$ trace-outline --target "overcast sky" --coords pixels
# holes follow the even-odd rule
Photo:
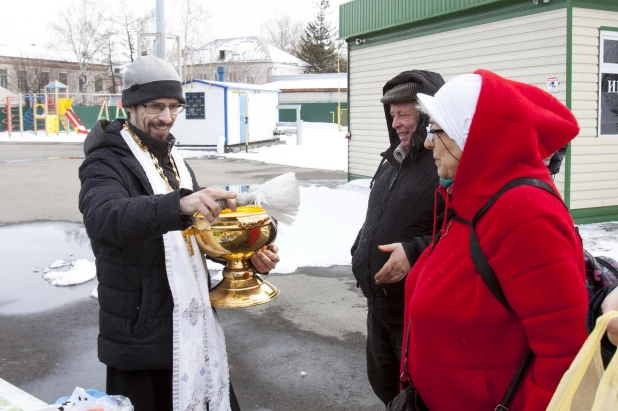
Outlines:
[[[273,16],[287,14],[306,23],[315,18],[317,11],[312,0],[193,0],[201,1],[212,14],[210,32],[212,38],[223,38],[259,35],[261,23]],[[51,33],[48,28],[51,22],[63,11],[70,12],[70,6],[74,0],[0,0],[2,7],[0,14],[0,44],[15,46],[20,46],[32,44],[42,45],[50,41]],[[141,15],[154,8],[157,0],[130,0],[131,5],[135,12]],[[339,5],[350,0],[330,0],[331,8],[330,19],[335,30],[338,25]],[[176,12],[180,0],[165,0],[166,14]],[[110,13],[114,13],[116,0],[100,0],[106,3]]]

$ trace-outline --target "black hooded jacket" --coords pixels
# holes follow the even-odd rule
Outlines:
[[[368,308],[380,320],[390,324],[402,324],[403,316],[405,279],[395,284],[377,285],[374,277],[387,261],[390,254],[379,251],[377,246],[395,243],[402,243],[412,267],[422,252],[430,244],[434,214],[434,193],[439,184],[439,179],[432,152],[424,148],[428,119],[426,115],[421,114],[418,125],[412,136],[412,143],[408,154],[401,164],[395,159],[393,153],[400,143],[399,135],[392,127],[393,118],[390,114],[390,105],[385,104],[384,109],[391,146],[382,154],[382,162],[373,179],[365,221],[352,248],[352,270],[363,293],[368,299]],[[414,70],[404,72],[387,82],[383,89],[383,94],[397,85],[412,82],[420,83],[419,93],[433,95],[445,82],[439,74],[425,71]],[[443,211],[439,208],[438,215]]]
[[[175,141],[172,136],[166,141],[156,140],[134,129],[144,143],[156,156],[174,190],[166,195],[155,195],[143,169],[120,134],[123,122],[117,120],[111,123],[99,121],[88,135],[84,143],[85,159],[79,170],[81,185],[79,204],[96,259],[100,310],[99,321],[98,353],[101,362],[119,370],[172,369],[172,322],[173,300],[167,278],[162,235],[170,231],[187,229],[191,223],[191,218],[179,214],[179,203],[182,196],[190,194],[191,190],[179,189],[168,155]],[[189,169],[192,177],[194,189],[198,188],[193,172]]]

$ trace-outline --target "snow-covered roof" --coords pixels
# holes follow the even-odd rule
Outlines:
[[[196,79],[185,82],[186,85],[193,82],[198,83],[211,85],[228,88],[236,89],[251,90],[262,91],[266,91],[281,92],[278,88],[267,85],[259,85],[242,83],[226,82],[213,81],[207,80]]]
[[[201,60],[205,64],[209,63],[236,62],[264,62],[295,65],[302,67],[310,67],[310,64],[278,48],[268,44],[257,37],[253,36],[249,37],[245,37],[221,39],[217,39],[207,44],[199,53]],[[224,60],[219,59],[221,50],[226,51]]]
[[[266,86],[273,87],[283,90],[306,90],[343,89],[347,89],[347,73],[327,73],[325,74],[306,74],[279,76],[273,76],[273,82],[266,84]]]

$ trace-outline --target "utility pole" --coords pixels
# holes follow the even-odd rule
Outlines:
[[[166,60],[166,51],[165,42],[166,38],[165,27],[165,17],[164,6],[165,0],[156,0],[156,32],[158,36],[156,51],[156,56],[162,59]]]

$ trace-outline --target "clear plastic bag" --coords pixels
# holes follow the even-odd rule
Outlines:
[[[133,406],[128,398],[121,396],[113,396],[105,395],[97,398],[89,394],[82,388],[76,387],[73,393],[69,399],[59,404],[51,405],[35,410],[36,411],[133,411]]]

